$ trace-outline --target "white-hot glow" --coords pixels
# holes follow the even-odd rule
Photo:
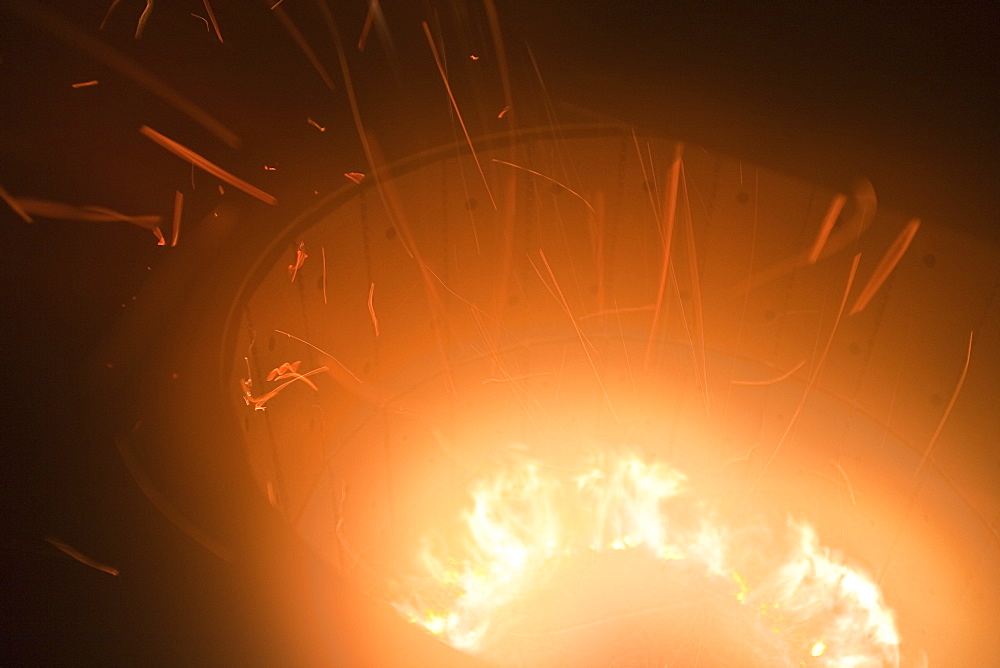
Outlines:
[[[395,606],[410,619],[452,646],[473,653],[488,653],[525,611],[517,604],[544,588],[558,570],[592,554],[640,553],[663,568],[685,568],[705,578],[706,585],[724,593],[732,614],[751,620],[744,628],[763,629],[781,653],[779,665],[841,666],[899,666],[899,639],[892,614],[875,582],[819,543],[815,530],[805,522],[789,521],[782,527],[729,527],[691,492],[683,473],[628,453],[602,456],[581,473],[571,474],[528,460],[470,484],[471,502],[462,516],[459,535],[425,544],[418,574],[413,575]]]

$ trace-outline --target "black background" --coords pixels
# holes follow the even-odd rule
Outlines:
[[[788,165],[821,179],[841,179],[846,170],[869,176],[884,203],[951,224],[995,243],[1000,170],[998,50],[1000,15],[993,3],[792,3],[794,7],[753,3],[592,2],[496,0],[518,98],[540,94],[525,47],[535,56],[553,103],[567,118],[600,114],[675,133],[752,159]],[[0,435],[4,573],[2,662],[6,664],[129,664],[270,663],[280,655],[280,640],[244,633],[255,617],[229,568],[163,518],[137,488],[100,426],[101,417],[78,374],[168,249],[158,248],[149,232],[122,224],[40,220],[29,226],[0,206],[0,275],[3,391]],[[352,122],[331,40],[302,0],[282,5],[300,25],[338,86],[330,92],[263,3],[213,0],[224,45],[191,12],[205,15],[201,2],[156,3],[142,40],[132,37],[143,2],[121,2],[100,34],[97,30],[109,2],[48,2],[87,34],[111,44],[211,111],[244,139],[239,150],[224,146],[160,100],[11,10],[19,3],[0,4],[0,184],[14,195],[107,206],[126,213],[170,215],[175,188],[187,191],[186,221],[196,221],[218,202],[215,180],[200,174],[192,191],[190,169],[136,132],[143,123],[159,129],[280,198],[289,207],[333,186],[328,174],[367,170]],[[365,2],[333,2],[363,109],[387,154],[400,155],[453,138],[449,109],[420,25],[426,19],[442,39],[458,95],[475,130],[499,130],[494,113],[505,105],[481,3],[383,2],[392,49],[373,32],[364,55],[354,47],[365,15]],[[122,572],[113,578],[67,558],[43,539],[52,535]],[[98,87],[72,89],[72,82],[100,79]],[[324,134],[304,122],[308,115],[328,128]],[[544,117],[518,110],[524,125]]]

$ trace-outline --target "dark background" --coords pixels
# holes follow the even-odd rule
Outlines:
[[[547,120],[543,96],[527,51],[530,47],[559,120],[617,118],[834,183],[857,174],[871,178],[882,203],[935,219],[996,243],[1000,168],[998,52],[1000,13],[992,3],[795,3],[795,7],[750,3],[593,2],[496,0],[514,86],[516,121],[524,126]],[[273,663],[283,652],[278,633],[247,634],[262,618],[231,569],[165,519],[135,485],[109,437],[106,415],[85,379],[108,332],[170,250],[157,247],[150,232],[123,224],[40,220],[29,226],[0,206],[0,357],[3,373],[0,490],[2,494],[4,581],[0,663],[19,665]],[[231,127],[244,141],[238,150],[225,146],[156,97],[24,17],[25,2],[0,1],[0,185],[16,196],[107,206],[125,213],[170,215],[175,189],[186,192],[185,225],[195,226],[220,200],[215,180],[191,169],[137,133],[148,124],[277,196],[289,218],[313,193],[338,188],[343,171],[366,172],[330,36],[305,0],[282,5],[312,44],[338,88],[329,91],[264,3],[212,0],[225,44],[190,13],[205,14],[202,2],[156,3],[141,41],[132,36],[144,2],[122,2],[99,33],[107,1],[45,2],[83,31],[134,59]],[[384,1],[386,40],[374,29],[363,55],[355,47],[367,6],[357,1],[330,3],[340,27],[363,114],[389,158],[455,139],[449,108],[420,24],[425,19],[440,38],[457,96],[474,133],[503,130],[495,115],[506,104],[482,4]],[[113,578],[67,558],[44,540],[51,535],[122,572]],[[225,187],[250,213],[264,207]],[[100,79],[98,87],[72,89],[72,82]],[[324,134],[304,122],[308,116],[328,128]]]

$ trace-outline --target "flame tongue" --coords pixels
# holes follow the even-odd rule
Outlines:
[[[407,593],[394,603],[399,611],[451,645],[500,663],[561,664],[608,665],[633,651],[671,661],[695,660],[731,664],[843,666],[898,666],[898,639],[893,618],[876,585],[819,545],[815,532],[806,524],[790,522],[780,537],[765,525],[732,531],[687,490],[685,475],[669,467],[628,454],[604,455],[580,473],[570,474],[528,460],[470,485],[471,503],[462,516],[460,535],[424,545],[420,573],[409,578]]]

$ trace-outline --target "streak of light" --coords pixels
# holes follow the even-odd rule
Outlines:
[[[966,379],[970,364],[974,333],[970,331],[966,358],[962,372],[950,399],[941,418],[926,447],[914,475],[916,476],[921,473],[935,446],[951,413]]]
[[[853,505],[857,506],[855,493],[852,485],[846,472],[839,463],[835,461],[831,461],[832,465],[836,468],[843,478],[847,488],[852,504]]]
[[[921,219],[914,218],[909,221],[891,245],[876,267],[867,284],[865,285],[850,311],[849,315],[855,315],[864,309],[891,274],[906,252],[919,228]]]
[[[498,113],[497,118],[499,119],[503,119],[510,109],[510,105],[506,106]]]
[[[367,132],[362,120],[339,30],[329,8],[323,0],[316,0],[316,4],[334,41],[352,115],[365,156],[371,169],[371,174],[377,191],[388,216],[398,230],[405,252],[417,262],[425,287],[429,306],[433,313],[432,322],[447,322],[445,309],[430,270],[415,244],[397,195],[381,177],[379,167],[383,162],[374,137]],[[444,369],[445,381],[452,395],[458,397],[452,368],[440,327],[434,326],[433,330],[436,348]],[[425,33],[430,34],[424,23]]]
[[[481,384],[494,383],[498,383],[517,382],[530,379],[549,376],[552,374],[548,372],[540,372],[542,373],[528,374],[516,376],[511,376],[503,378],[488,378],[481,381]]]
[[[477,155],[467,128],[452,91],[439,54],[428,24],[424,20],[422,26],[437,67],[458,120],[489,197],[495,211],[499,210],[496,203],[479,159]]]
[[[823,249],[842,211],[847,199],[845,195],[841,194],[837,194],[831,202],[809,254],[807,260],[809,264],[815,264],[818,260]]]
[[[843,249],[853,245],[856,252],[860,237],[869,227],[877,210],[877,197],[871,182],[865,179],[859,179],[854,183],[850,196],[854,204],[853,210],[831,234],[820,252],[819,259],[831,256]],[[773,263],[757,271],[750,280],[734,286],[733,291],[736,295],[743,295],[745,291],[749,291],[787,275],[808,262],[809,251],[804,250],[796,254]]]
[[[316,128],[320,132],[325,132],[327,127],[322,126],[310,117],[307,117],[307,123],[312,126]]]
[[[644,363],[647,370],[651,364],[653,345],[658,328],[665,295],[668,274],[670,267],[670,256],[677,204],[683,143],[676,143],[669,173],[669,187],[664,203],[661,227],[663,238],[663,257],[657,295]]]
[[[152,229],[153,234],[157,237],[157,246],[165,246],[167,242],[165,238],[162,233],[162,230],[157,226]]]
[[[278,8],[284,1],[285,0],[277,0],[274,4],[270,6],[270,10],[274,10]]]
[[[10,0],[9,4],[17,15],[50,33],[65,44],[81,51],[144,88],[199,124],[230,147],[235,148],[240,145],[240,140],[235,134],[206,112],[182,95],[171,86],[163,82],[139,65],[103,42],[92,37],[62,16],[33,0]]]
[[[125,437],[116,437],[115,443],[120,456],[136,484],[157,510],[180,530],[207,550],[222,560],[231,563],[235,560],[232,551],[217,541],[172,506],[149,479],[136,459]]]
[[[157,227],[161,220],[161,215],[147,215],[129,216],[104,207],[92,206],[75,206],[67,204],[31,198],[16,198],[15,203],[18,207],[14,210],[30,215],[46,218],[64,220],[76,220],[90,222],[126,222],[147,229],[151,230]]]
[[[755,381],[747,380],[732,380],[732,385],[747,386],[766,386],[778,384],[794,375],[798,370],[804,366],[807,360],[803,358],[798,364],[779,376],[768,379]]]
[[[176,247],[178,242],[181,222],[181,217],[184,199],[183,193],[180,191],[175,191],[174,206],[171,230],[172,232],[171,247]]]
[[[219,179],[228,183],[250,195],[268,204],[274,205],[278,203],[276,198],[253,186],[219,167],[198,154],[147,126],[142,126],[139,132],[172,153],[198,167]]]
[[[112,1],[105,13],[105,14],[99,26],[99,30],[103,30],[105,28],[106,24],[109,19],[111,14],[116,7],[120,4],[121,0],[112,0]]]
[[[508,166],[513,168],[518,169],[539,177],[559,186],[576,197],[585,204],[592,213],[596,213],[594,207],[580,194],[562,183],[551,177],[526,167],[502,160],[492,158],[491,162]]]
[[[782,434],[769,457],[760,470],[754,487],[759,483],[767,469],[774,460],[792,431],[821,372],[842,318],[846,305],[847,299],[854,281],[861,254],[859,253],[854,256],[838,311],[825,345],[809,376],[801,397]]]
[[[364,52],[366,46],[368,37],[374,21],[375,16],[379,11],[379,0],[371,0],[368,9],[357,44],[358,51]]]
[[[328,304],[327,295],[327,271],[326,264],[325,247],[321,247],[322,275],[322,291],[324,304]]]
[[[359,185],[365,177],[365,174],[360,173],[356,172],[349,172],[344,174],[345,177],[350,180]]]
[[[220,43],[224,43],[216,18],[209,2],[209,0],[203,0],[204,7],[217,37]]]
[[[592,319],[610,316],[620,316],[621,314],[647,312],[652,312],[655,306],[649,305],[645,306],[625,307],[619,307],[599,310],[579,317],[580,320]]]
[[[134,36],[137,40],[141,38],[154,6],[154,0],[146,0],[146,5],[139,18]]]
[[[272,389],[260,397],[254,397],[252,394],[250,381],[245,379],[240,380],[244,395],[244,399],[247,405],[253,405],[255,411],[262,411],[266,410],[265,404],[271,399],[290,385],[298,381],[304,382],[318,392],[318,388],[311,381],[307,381],[309,376],[328,371],[330,367],[322,366],[303,374],[299,374],[295,373],[291,379]]]
[[[95,79],[91,80],[85,81],[72,84],[71,87],[75,89],[94,86],[99,84],[99,81]]]
[[[190,13],[191,16],[197,18],[203,22],[205,26],[207,32],[211,32],[211,28],[209,24],[208,20],[200,15],[194,13]]]
[[[683,161],[680,161],[680,177],[684,186],[683,190],[685,207],[685,237],[687,242],[688,260],[694,318],[695,333],[698,338],[698,345],[696,353],[699,364],[698,369],[705,402],[706,414],[710,414],[709,405],[709,391],[704,328],[703,303],[693,222],[690,203],[690,196]]]
[[[910,496],[906,511],[898,527],[897,531],[879,575],[877,582],[880,587],[894,555],[895,550],[905,525],[909,520],[922,486],[921,474],[933,451],[956,402],[966,379],[970,364],[974,333],[970,331],[966,357],[962,371],[947,405],[923,453],[913,476],[914,491]],[[995,536],[999,538],[996,529],[986,521],[987,526]],[[967,502],[970,508],[974,507]],[[956,486],[951,487],[957,491]],[[982,514],[977,511],[981,518]]]
[[[493,0],[482,0],[485,8],[490,29],[491,37],[497,57],[497,62],[500,74],[502,87],[504,92],[506,108],[500,115],[501,119],[505,112],[513,108],[513,96],[504,44],[497,11]]]
[[[7,190],[0,186],[0,198],[23,220],[28,223],[33,223],[34,221],[21,205],[18,200],[9,194]]]
[[[367,303],[368,309],[373,326],[375,335],[377,338],[379,335],[379,329],[378,322],[373,303],[373,298],[375,286],[375,282],[372,282],[369,289]]]
[[[546,287],[560,303],[569,318],[582,346],[609,409],[616,422],[622,423],[609,396],[591,352],[592,345],[580,329],[577,319],[573,315],[565,296],[543,251],[539,249],[539,256],[552,282],[551,286],[544,279],[536,266],[531,262],[532,266]]]
[[[44,537],[46,541],[65,554],[80,563],[99,571],[115,576],[119,575],[120,571],[113,567],[100,562],[82,553],[76,549],[51,535]]]
[[[291,278],[290,282],[294,283],[299,269],[303,266],[305,261],[308,257],[308,255],[305,251],[305,246],[304,242],[299,242],[296,252],[294,263],[288,266],[288,271]]]
[[[632,127],[631,131],[633,142],[642,172],[643,176],[643,181],[647,186],[645,189],[650,202],[651,208],[658,225],[660,224],[660,212],[656,206],[655,197],[655,188],[650,188],[651,179],[646,169],[646,164],[639,145],[634,127]],[[660,231],[662,238],[662,228]]]
[[[301,364],[300,360],[293,363],[283,363],[270,371],[266,377],[267,381],[282,380],[290,378],[302,381],[315,391],[319,391],[319,388],[311,381],[306,377],[310,374],[299,374],[298,369]]]
[[[329,90],[334,91],[336,87],[331,77],[301,32],[284,10],[275,4],[271,9],[282,25],[292,38],[313,67]]]
[[[274,331],[287,337],[298,341],[306,345],[325,356],[329,358],[339,365],[342,370],[349,374],[351,378],[361,385],[363,381],[347,367],[331,354],[324,350],[305,340],[284,331],[275,329]]]

